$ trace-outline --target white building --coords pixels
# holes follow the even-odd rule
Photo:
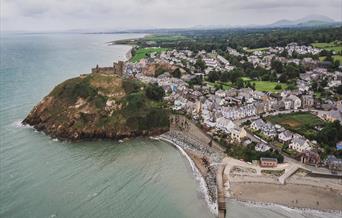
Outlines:
[[[290,148],[299,152],[302,152],[307,150],[311,150],[311,147],[307,139],[303,138],[293,138],[292,142],[289,144],[289,148]]]

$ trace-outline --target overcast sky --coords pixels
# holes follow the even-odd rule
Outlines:
[[[324,15],[336,20],[342,20],[342,0],[1,0],[1,29],[7,31],[54,31],[78,29],[111,30],[119,29],[146,28],[167,28],[218,25],[234,25],[267,24],[274,22],[280,19],[297,19],[305,16],[314,14]]]

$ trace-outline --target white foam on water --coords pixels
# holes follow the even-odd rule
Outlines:
[[[217,203],[212,201],[211,201],[206,183],[203,177],[197,168],[195,164],[185,151],[178,145],[174,142],[168,139],[161,137],[154,138],[150,137],[152,139],[156,139],[156,140],[160,139],[167,142],[171,143],[173,145],[180,151],[182,155],[186,157],[186,158],[190,164],[192,171],[195,177],[196,181],[200,182],[199,183],[200,190],[204,195],[205,200],[209,208],[210,212],[216,216],[218,216],[218,210]]]
[[[23,124],[22,121],[23,120],[17,120],[10,125],[13,126],[17,128],[33,128],[33,127],[27,124]]]
[[[309,208],[291,208],[286,206],[273,203],[267,203],[246,201],[238,201],[249,207],[261,208],[270,209],[281,209],[288,212],[293,213],[297,213],[302,215],[306,217],[311,217],[313,216],[321,218],[338,218],[342,216],[342,211],[331,211],[327,212]]]

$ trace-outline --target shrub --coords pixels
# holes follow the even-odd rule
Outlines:
[[[162,100],[165,95],[165,92],[163,88],[159,86],[157,85],[159,84],[153,83],[155,84],[150,84],[146,87],[145,92],[146,96],[151,99],[154,100],[158,101]]]

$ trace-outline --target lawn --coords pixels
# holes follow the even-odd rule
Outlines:
[[[333,57],[334,61],[339,60],[341,64],[342,62],[342,56],[340,55],[333,55],[335,56],[331,56]],[[321,60],[319,61],[323,61],[326,57],[325,56],[322,56],[318,58]]]
[[[207,84],[212,87],[217,87],[221,85],[222,85],[223,89],[224,90],[228,90],[232,88],[232,84],[229,82],[224,83],[222,82],[217,81],[214,83],[206,81]]]
[[[334,41],[336,42],[324,43],[312,43],[312,46],[317,48],[324,49],[329,51],[333,51],[338,52],[342,51],[342,42],[340,41]]]
[[[132,62],[134,63],[138,62],[142,59],[145,58],[150,55],[150,54],[155,52],[159,54],[164,51],[166,51],[169,49],[165,48],[160,48],[152,47],[150,48],[141,48],[136,51],[134,56],[131,59]]]
[[[258,91],[270,92],[275,93],[280,91],[288,89],[287,88],[287,84],[283,83],[280,83],[268,81],[264,81],[252,80],[251,78],[247,77],[241,77],[241,79],[245,82],[249,81],[251,84],[255,83],[255,89]],[[280,90],[276,90],[275,87],[277,84],[281,85],[282,89]]]
[[[271,93],[279,92],[279,91],[287,89],[287,85],[283,83],[272,82],[268,81],[256,81],[252,80],[251,82],[252,84],[255,83],[255,89],[258,91],[273,92]],[[281,85],[282,89],[280,90],[276,90],[275,87],[277,84]]]
[[[264,51],[268,50],[268,47],[264,47],[262,48],[248,49],[246,49],[247,52],[251,52],[251,53],[255,51]]]
[[[313,127],[317,126],[321,126],[325,124],[326,123],[316,116],[308,112],[297,112],[295,113],[285,114],[281,114],[279,115],[266,117],[266,120],[272,122],[270,123],[278,124],[286,128],[287,129],[305,136],[310,139],[314,137],[317,132],[317,130]]]

